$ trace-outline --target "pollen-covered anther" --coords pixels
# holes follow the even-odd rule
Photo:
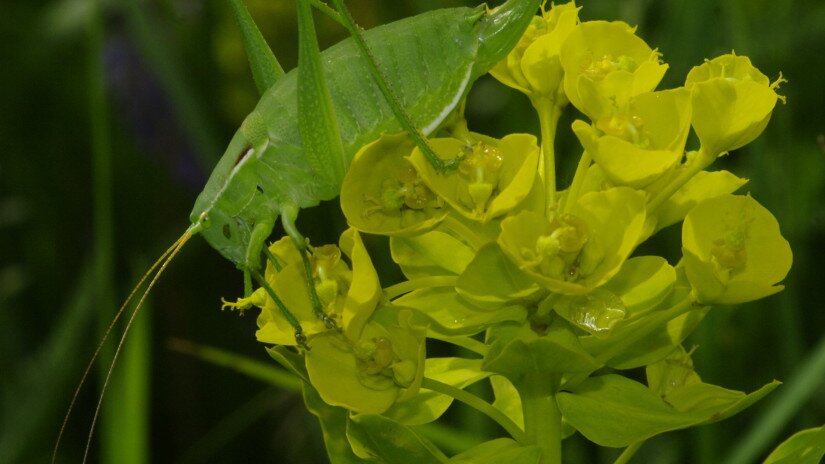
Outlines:
[[[612,115],[603,117],[598,119],[595,124],[596,128],[606,135],[613,136],[634,144],[641,147],[648,147],[649,141],[643,130],[644,126],[644,119],[637,115],[626,116],[614,114]]]
[[[464,157],[459,165],[460,173],[469,179],[468,192],[474,204],[472,205],[476,211],[483,211],[492,196],[498,181],[498,175],[504,161],[503,155],[499,149],[486,143],[481,142],[464,149]]]
[[[619,71],[633,72],[637,66],[636,61],[630,56],[624,54],[614,58],[611,54],[606,54],[598,59],[589,58],[584,60],[581,66],[582,74],[594,80],[600,80],[612,72]]]
[[[355,353],[357,360],[357,365],[360,370],[367,374],[372,375],[380,374],[392,363],[394,356],[391,339],[383,337],[379,337],[358,343],[355,349]]]
[[[740,240],[738,244],[734,241],[730,241],[723,238],[719,238],[713,242],[711,249],[711,255],[716,263],[725,270],[729,270],[734,272],[743,269],[747,263],[747,251],[742,244]]]

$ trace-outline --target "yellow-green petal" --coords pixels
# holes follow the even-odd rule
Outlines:
[[[457,211],[467,218],[484,223],[514,208],[525,199],[530,192],[537,170],[539,150],[534,136],[527,134],[511,134],[500,140],[476,134],[472,134],[478,141],[473,144],[450,138],[431,139],[430,143],[437,155],[446,161],[460,156],[464,157],[458,169],[444,173],[437,171],[416,147],[409,159],[427,185]]]
[[[749,196],[723,195],[700,202],[686,217],[683,225],[682,234],[685,271],[698,301],[707,304],[736,304],[761,298],[780,291],[783,287],[777,284],[783,279],[791,267],[792,253],[789,244],[781,235],[778,222],[770,212]]]
[[[769,79],[750,63],[749,58],[727,53],[692,69],[687,77],[685,86],[692,90],[693,117],[692,124],[702,144],[702,149],[710,155],[715,156],[745,145],[753,140],[763,131],[778,100],[784,98],[776,95],[775,88],[784,80],[780,77],[773,85]]]
[[[406,133],[391,135],[383,135],[377,140],[363,147],[356,155],[343,181],[340,201],[343,212],[351,226],[363,232],[386,235],[408,235],[421,232],[433,227],[441,221],[447,213],[447,209],[443,203],[421,180],[416,172],[406,159],[415,146]]]

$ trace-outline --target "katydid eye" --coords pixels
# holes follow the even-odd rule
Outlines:
[[[236,166],[250,154],[254,151],[252,145],[248,143],[241,152],[238,156],[234,164],[234,166]]]

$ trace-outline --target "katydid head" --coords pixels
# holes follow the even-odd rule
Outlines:
[[[253,202],[253,197],[259,193],[252,177],[245,172],[249,161],[256,158],[256,155],[266,149],[268,139],[265,125],[258,112],[253,111],[246,119],[231,141],[196,201],[190,216],[191,223],[200,225],[202,235],[212,247],[239,267],[245,267],[251,232],[256,224],[261,209],[249,207]]]
[[[504,4],[492,10],[479,20],[477,27],[479,38],[479,49],[478,58],[473,71],[475,76],[479,76],[489,71],[493,66],[506,57],[509,52],[513,49],[537,12],[540,4],[545,0],[507,0]]]

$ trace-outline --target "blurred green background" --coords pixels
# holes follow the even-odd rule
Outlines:
[[[76,384],[114,310],[150,263],[186,228],[189,209],[223,147],[257,99],[235,24],[225,0],[4,0],[0,6],[0,367],[0,463],[46,462]],[[747,56],[773,80],[781,73],[790,81],[781,88],[789,104],[779,105],[767,130],[758,140],[716,164],[753,180],[744,188],[776,215],[796,257],[784,292],[760,302],[712,311],[690,343],[700,345],[694,360],[705,381],[749,392],[775,378],[789,381],[765,400],[732,420],[694,430],[666,434],[645,444],[635,462],[720,463],[765,424],[742,463],[759,456],[796,430],[825,423],[825,310],[822,264],[825,260],[825,5],[822,1],[712,0],[581,1],[582,19],[620,19],[639,26],[639,35],[660,51],[671,67],[661,88],[679,85],[692,65],[731,50]],[[173,338],[217,347],[268,362],[265,352],[254,338],[255,318],[220,311],[220,297],[234,298],[241,293],[241,275],[199,238],[193,239],[158,283],[136,325],[117,369],[91,453],[91,462],[326,462],[317,424],[294,393],[168,348]],[[475,87],[469,102],[470,127],[494,135],[538,129],[527,99],[485,78]],[[297,49],[293,1],[250,0],[246,3],[287,70],[295,66]],[[103,370],[95,367],[65,433],[59,462],[80,462]],[[358,22],[367,27],[461,1],[350,1]],[[316,243],[335,242],[341,223],[334,203],[303,214],[299,226]],[[496,432],[471,414],[454,407],[447,425],[472,433],[448,437],[460,446]],[[561,123],[559,144],[562,184],[570,179],[580,150],[569,132],[572,112]],[[611,462],[616,450],[598,450],[576,436],[567,441],[566,462]],[[679,258],[678,227],[657,236],[656,243],[671,260]],[[344,37],[342,28],[317,15],[322,47]],[[385,284],[398,276],[388,272]]]

